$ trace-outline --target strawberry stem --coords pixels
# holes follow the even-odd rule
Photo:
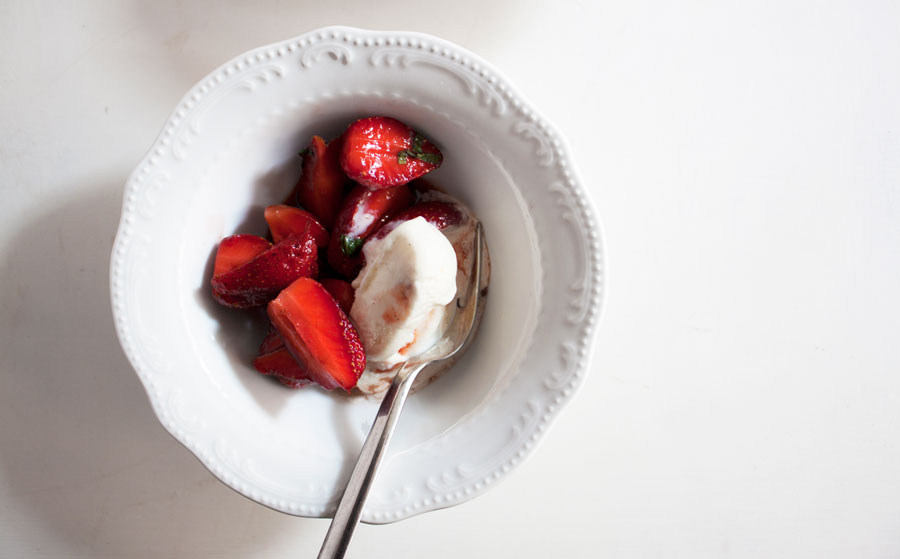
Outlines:
[[[422,153],[413,154],[415,158],[428,163],[435,164],[439,164],[442,159],[440,155],[426,152],[420,152]]]
[[[341,249],[344,255],[348,257],[354,256],[359,250],[363,243],[362,239],[357,237],[353,237],[346,235],[341,235],[340,240]]]
[[[413,153],[421,153],[425,138],[420,134],[416,133],[413,138],[412,149]]]
[[[402,150],[397,153],[398,163],[402,165],[407,164],[409,158],[417,159],[430,164],[440,164],[442,160],[442,156],[438,154],[426,152],[423,150],[425,139],[421,134],[415,133],[413,136],[411,149],[406,150]]]

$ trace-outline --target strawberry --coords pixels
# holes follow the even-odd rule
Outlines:
[[[372,240],[384,238],[401,223],[418,217],[422,217],[440,230],[461,223],[463,219],[463,214],[453,203],[434,201],[417,203],[399,213],[370,236]]]
[[[317,275],[317,251],[314,237],[310,235],[301,236],[291,235],[249,261],[219,276],[214,276],[211,281],[214,298],[224,305],[237,308],[248,308],[262,306],[277,296],[279,292],[299,277],[311,277]]]
[[[413,194],[405,184],[378,190],[371,190],[357,184],[345,197],[335,223],[329,243],[327,255],[328,261],[334,270],[348,278],[354,278],[361,267],[359,249],[366,238],[392,216],[408,207],[413,201]]]
[[[217,250],[214,266],[213,277],[218,277],[239,266],[249,261],[271,247],[271,243],[264,238],[253,235],[241,234],[229,236],[221,240]]]
[[[362,257],[358,247],[354,247],[355,253],[351,256],[345,254],[339,243],[331,240],[326,255],[328,264],[333,271],[342,276],[349,279],[355,278],[362,267]]]
[[[274,326],[270,325],[270,329],[260,346],[258,352],[260,356],[275,351],[284,347],[284,343]]]
[[[344,139],[340,155],[340,165],[349,178],[371,189],[378,189],[407,183],[439,167],[443,158],[442,153],[432,143],[400,121],[387,117],[370,117],[353,122],[344,134]]]
[[[274,205],[266,207],[264,216],[269,228],[274,242],[277,243],[292,234],[303,235],[308,226],[315,240],[316,246],[320,248],[328,247],[329,233],[316,219],[314,215],[307,211],[302,209],[285,205]]]
[[[281,376],[275,376],[276,379],[283,385],[289,388],[294,389],[298,389],[311,383],[313,381],[297,379],[293,379]]]
[[[259,355],[253,362],[254,368],[263,375],[275,376],[283,384],[292,388],[298,388],[311,382],[306,370],[293,357],[286,348],[282,348],[274,351]]]
[[[350,283],[344,280],[335,278],[326,278],[319,280],[322,285],[335,299],[341,308],[345,313],[349,314],[355,299],[355,292]]]
[[[306,149],[302,152],[303,162],[301,176],[293,192],[286,203],[301,204],[315,216],[326,229],[330,229],[338,212],[347,178],[341,168],[339,157],[342,144],[341,137],[327,144],[322,137],[314,136]]]
[[[321,284],[309,278],[300,278],[295,281],[270,302],[267,309],[269,317],[284,341],[288,351],[307,371],[309,378],[327,390],[340,387],[349,392],[355,386],[365,367],[366,359],[365,352],[353,325],[335,300]]]

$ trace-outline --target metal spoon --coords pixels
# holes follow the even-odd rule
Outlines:
[[[375,420],[360,453],[319,553],[318,559],[338,559],[343,557],[360,518],[373,480],[392,436],[410,389],[419,372],[430,363],[447,359],[463,350],[470,342],[481,315],[482,300],[484,296],[481,284],[484,255],[483,227],[479,222],[476,228],[473,264],[468,291],[463,298],[457,299],[457,312],[443,338],[422,355],[404,364],[396,374],[382,401]]]

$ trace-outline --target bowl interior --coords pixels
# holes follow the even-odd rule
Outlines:
[[[359,93],[321,100],[298,100],[285,107],[257,115],[244,128],[224,133],[220,147],[208,154],[208,164],[192,184],[179,185],[186,193],[180,223],[170,224],[180,230],[175,290],[180,304],[180,318],[197,367],[185,380],[226,407],[236,428],[259,434],[257,450],[245,449],[235,459],[252,459],[253,452],[272,452],[271,444],[281,445],[287,457],[319,457],[325,477],[329,466],[337,477],[347,471],[368,431],[379,404],[360,396],[324,392],[315,386],[293,391],[255,373],[251,364],[268,326],[264,312],[232,311],[216,304],[208,288],[217,243],[225,236],[237,233],[266,234],[263,208],[282,201],[300,174],[298,151],[305,147],[313,133],[335,139],[352,120],[371,115],[388,115],[400,119],[433,140],[445,154],[444,165],[429,176],[432,181],[467,204],[484,223],[492,265],[490,292],[478,337],[460,362],[410,399],[389,451],[389,457],[407,453],[447,432],[475,412],[511,379],[528,345],[537,318],[540,271],[537,246],[529,211],[505,168],[464,120],[407,99]]]

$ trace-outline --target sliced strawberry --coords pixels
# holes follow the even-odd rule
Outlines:
[[[403,123],[395,119],[387,117],[370,117],[353,122],[345,133],[340,158],[340,165],[349,178],[372,189],[379,189],[406,183],[440,167],[443,157],[437,147]]]
[[[304,380],[292,379],[280,376],[275,376],[276,379],[283,385],[289,388],[294,389],[299,389],[313,382],[309,380]]]
[[[214,276],[211,282],[214,297],[224,305],[237,308],[248,308],[260,306],[275,298],[279,292],[299,277],[313,277],[317,275],[317,249],[312,235],[300,236],[292,235],[245,263],[219,276]]]
[[[293,388],[299,388],[299,387],[312,382],[305,368],[301,366],[285,347],[271,352],[259,355],[253,362],[254,368],[263,375],[268,375],[277,377],[282,383]]]
[[[365,367],[366,359],[365,352],[353,325],[335,300],[321,284],[308,278],[300,278],[285,289],[267,306],[268,315],[284,341],[287,349],[306,370],[312,380],[328,390],[340,387],[349,392],[356,384]]]
[[[417,217],[422,217],[440,230],[461,223],[463,219],[463,214],[453,203],[430,201],[416,204],[399,213],[370,236],[371,240],[383,238],[402,223]]]
[[[333,229],[328,248],[328,262],[337,272],[348,278],[354,278],[361,267],[359,250],[364,240],[394,215],[408,207],[414,199],[412,192],[405,184],[378,190],[371,190],[357,184],[345,197]]]
[[[341,308],[348,315],[355,299],[355,292],[350,283],[344,280],[335,278],[327,278],[319,280],[322,285],[336,300]]]
[[[323,248],[328,246],[329,234],[319,221],[308,211],[298,208],[285,205],[274,205],[266,207],[264,216],[269,228],[274,242],[277,243],[292,234],[303,235],[308,227],[315,240],[317,247]]]
[[[358,239],[365,239],[383,223],[412,204],[414,196],[406,184],[378,190],[370,190],[357,184],[347,195],[344,199],[335,224],[333,237],[347,237],[340,243],[347,244],[358,244]]]
[[[258,353],[261,355],[275,351],[284,347],[284,343],[274,326],[270,325],[270,329],[260,346]]]
[[[325,228],[330,229],[338,212],[343,194],[343,188],[347,178],[340,166],[341,137],[327,144],[322,137],[314,136],[309,145],[303,152],[303,163],[301,176],[292,194],[288,199],[287,204],[301,204],[315,216]]]
[[[240,234],[230,236],[221,240],[217,250],[214,265],[213,277],[220,276],[241,265],[251,260],[272,246],[268,240],[254,235]]]

